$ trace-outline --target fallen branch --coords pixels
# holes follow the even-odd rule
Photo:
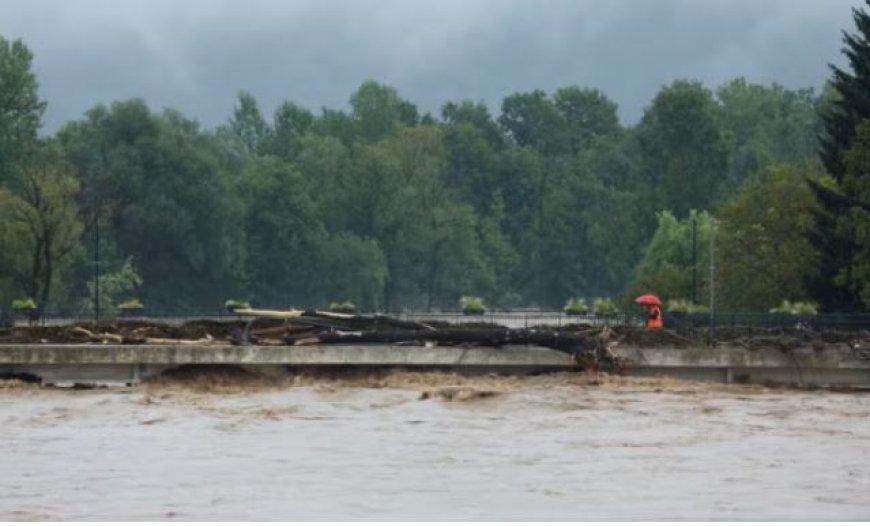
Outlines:
[[[237,309],[233,311],[235,315],[242,316],[257,317],[277,319],[289,319],[301,317],[306,313],[302,310],[277,311],[279,310],[248,309]]]
[[[349,324],[355,327],[361,328],[374,324],[376,329],[384,326],[396,328],[434,330],[434,328],[424,323],[397,319],[382,315],[376,315],[370,316],[340,313],[316,310],[300,310],[294,309],[286,311],[255,309],[237,309],[233,312],[240,316],[259,318],[293,320],[299,323],[301,318],[305,318],[309,323],[315,319],[319,319],[321,325],[329,325],[328,320],[336,320],[342,322],[345,326]]]
[[[69,330],[72,334],[86,338],[92,342],[101,343],[123,343],[124,339],[121,335],[104,332],[100,334],[91,331],[82,327],[75,327]]]
[[[196,340],[186,339],[162,338],[152,337],[144,337],[138,334],[127,336],[105,332],[101,333],[96,333],[82,327],[75,327],[69,330],[73,335],[83,337],[93,342],[98,343],[137,344],[174,345],[206,345],[214,342],[214,338],[211,335],[207,334],[202,338]]]

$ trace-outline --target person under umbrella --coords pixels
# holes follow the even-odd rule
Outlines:
[[[652,328],[659,329],[663,327],[662,301],[655,295],[651,294],[644,294],[635,299],[636,303],[646,306],[648,309],[648,314],[646,324],[646,328]]]

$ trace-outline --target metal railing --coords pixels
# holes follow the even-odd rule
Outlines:
[[[809,315],[798,315],[773,313],[731,312],[717,312],[712,319],[714,327],[744,327],[777,328],[787,329],[801,327],[819,330],[836,330],[851,331],[870,330],[870,313],[828,313]],[[665,313],[665,326],[672,328],[692,328],[709,327],[711,323],[711,317],[709,313]]]
[[[492,312],[481,314],[466,314],[460,311],[434,313],[422,312],[402,313],[396,316],[402,319],[421,322],[445,322],[456,325],[463,324],[487,324],[503,326],[508,328],[553,327],[562,327],[574,325],[610,326],[643,326],[645,318],[634,314],[619,314],[611,316],[583,315],[571,315],[558,311],[522,311]]]

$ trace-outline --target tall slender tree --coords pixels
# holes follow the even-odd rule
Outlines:
[[[0,36],[0,183],[11,180],[15,167],[15,163],[21,160],[22,153],[35,143],[46,103],[40,100],[37,93],[38,85],[35,76],[31,70],[33,55],[21,40],[9,41]]]
[[[831,65],[832,75],[831,83],[838,97],[822,113],[825,130],[821,140],[821,155],[825,168],[835,181],[834,187],[827,187],[814,181],[809,181],[822,206],[816,216],[816,227],[810,235],[811,241],[822,256],[818,278],[808,281],[808,288],[824,309],[854,311],[866,308],[861,299],[860,286],[856,278],[856,266],[861,266],[858,238],[860,216],[855,214],[855,209],[870,210],[870,204],[857,194],[855,185],[843,184],[847,173],[846,156],[855,142],[856,130],[863,120],[870,119],[870,14],[864,9],[853,8],[853,16],[857,31],[853,33],[843,32],[844,47],[842,51],[849,61],[849,69],[842,69]],[[864,0],[869,7],[870,0]]]

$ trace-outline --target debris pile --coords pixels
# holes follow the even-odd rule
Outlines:
[[[607,328],[586,328],[581,331],[564,331],[549,329],[510,329],[493,324],[452,326],[439,323],[407,321],[381,315],[369,316],[310,310],[274,311],[245,309],[235,311],[239,315],[251,317],[243,329],[233,331],[229,338],[230,342],[237,345],[255,344],[260,345],[346,345],[385,344],[411,346],[482,346],[499,348],[510,345],[531,345],[553,349],[572,355],[577,363],[588,369],[606,368],[617,369],[621,366],[617,356],[610,348],[612,332]]]
[[[618,356],[610,348],[614,334],[609,328],[589,327],[571,331],[551,328],[511,329],[492,324],[450,324],[409,321],[381,315],[360,315],[311,310],[275,311],[271,310],[237,309],[239,319],[227,322],[205,321],[192,321],[176,327],[153,322],[129,321],[60,327],[14,327],[6,335],[0,334],[0,343],[100,343],[122,345],[178,345],[203,346],[219,344],[268,346],[343,345],[389,344],[413,347],[478,346],[497,348],[520,345],[545,347],[569,354],[585,369],[619,369]]]
[[[18,326],[0,331],[0,343],[41,344],[105,343],[118,344],[149,344],[192,343],[198,344],[227,342],[232,334],[245,328],[245,321],[231,321],[227,322],[204,320],[198,320],[178,325],[174,325],[151,321],[125,321],[103,321],[96,324],[78,324],[62,326]]]
[[[635,327],[595,327],[578,324],[564,327],[541,326],[523,329],[511,329],[490,323],[468,323],[452,324],[442,321],[409,321],[382,315],[361,315],[312,310],[272,310],[238,309],[236,319],[226,321],[196,320],[175,326],[146,320],[129,320],[55,327],[15,327],[0,332],[0,343],[88,343],[204,346],[211,345],[242,345],[279,346],[384,344],[413,347],[482,346],[496,348],[521,345],[543,347],[570,354],[579,365],[588,370],[619,370],[621,366],[618,354],[614,351],[619,345],[646,348],[700,348],[710,345],[708,328],[651,330]],[[870,351],[870,331],[819,331],[806,327],[784,328],[717,327],[713,344],[744,347],[750,350],[771,349],[787,352],[800,347],[822,350],[828,346],[847,344],[856,351]]]

